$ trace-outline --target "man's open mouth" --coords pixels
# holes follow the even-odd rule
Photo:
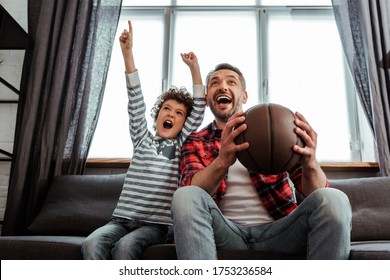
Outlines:
[[[216,100],[218,104],[229,104],[233,101],[232,100],[229,96],[221,95],[217,97]]]
[[[169,129],[173,127],[173,123],[169,120],[165,120],[167,121],[164,121],[163,126],[165,129]]]

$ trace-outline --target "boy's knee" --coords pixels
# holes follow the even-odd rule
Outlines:
[[[97,246],[97,242],[95,242],[95,240],[91,238],[86,238],[82,244],[82,251],[90,251],[91,249],[96,247]]]

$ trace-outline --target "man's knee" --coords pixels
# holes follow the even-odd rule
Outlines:
[[[331,203],[331,206],[337,208],[346,208],[350,209],[351,208],[349,200],[347,195],[343,192],[337,189],[333,188],[322,188],[313,193],[319,195],[325,203]]]
[[[213,202],[212,198],[206,191],[199,187],[195,186],[187,186],[178,189],[174,194],[171,207],[172,213],[174,219],[181,219],[180,218],[187,219],[184,217],[191,217],[197,210],[207,208],[209,204]]]
[[[313,195],[318,204],[316,205],[324,211],[323,215],[331,218],[334,222],[338,222],[343,224],[347,223],[348,224],[351,222],[352,214],[351,206],[347,195],[343,192],[339,190],[332,188],[325,188],[317,190],[313,194]]]
[[[178,188],[180,189],[176,190],[173,196],[172,205],[173,209],[176,206],[184,206],[189,204],[193,204],[196,200],[202,199],[203,196],[208,195],[202,188],[195,186],[185,186],[187,187]]]

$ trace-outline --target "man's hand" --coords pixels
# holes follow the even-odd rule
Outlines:
[[[247,149],[250,144],[246,142],[239,145],[235,145],[234,139],[242,132],[246,129],[245,123],[236,129],[232,129],[245,120],[245,118],[242,111],[233,115],[226,124],[222,132],[221,138],[221,146],[219,154],[213,162],[204,169],[193,175],[191,182],[191,184],[201,187],[211,195],[215,192],[227,173],[230,166],[233,165],[236,160],[236,152]]]
[[[314,168],[318,164],[316,158],[317,138],[317,134],[306,120],[303,115],[297,112],[296,114],[297,118],[295,121],[295,125],[298,127],[295,130],[296,134],[303,140],[306,145],[304,147],[300,147],[297,145],[293,146],[294,151],[302,155],[302,159],[301,161],[302,165],[308,167],[313,166]]]
[[[236,153],[245,149],[249,148],[249,143],[247,142],[237,145],[234,141],[237,136],[245,130],[247,129],[247,125],[245,124],[240,125],[237,129],[234,128],[245,121],[244,112],[237,112],[231,117],[229,119],[224,128],[222,132],[221,141],[221,147],[219,157],[223,163],[227,164],[227,168],[234,164],[236,160]]]
[[[301,161],[303,174],[302,183],[302,189],[305,195],[309,194],[313,191],[317,189],[326,185],[327,179],[325,174],[321,168],[316,158],[317,140],[318,135],[310,125],[303,115],[297,112],[296,114],[297,118],[295,121],[297,127],[295,130],[296,134],[301,137],[304,142],[305,142],[306,146],[302,148],[297,145],[293,146],[294,151],[302,155]]]

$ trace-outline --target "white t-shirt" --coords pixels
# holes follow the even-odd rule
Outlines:
[[[251,226],[274,221],[274,220],[265,208],[253,184],[248,171],[240,162],[238,159],[230,168],[228,172],[227,189],[225,194],[220,203],[219,207],[226,218],[238,224]]]

